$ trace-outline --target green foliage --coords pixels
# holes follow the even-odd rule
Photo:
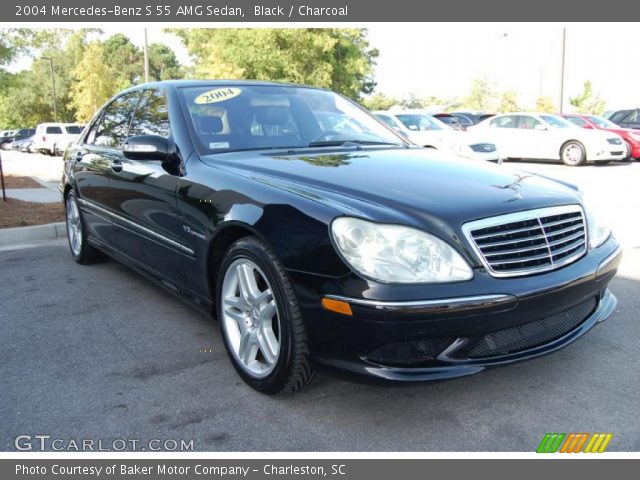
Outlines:
[[[518,96],[517,92],[509,90],[505,92],[500,96],[500,100],[497,108],[497,112],[502,113],[509,113],[516,112],[520,110],[518,103]]]
[[[593,88],[591,82],[588,80],[583,83],[583,89],[582,93],[574,97],[569,97],[569,103],[574,106],[579,113],[592,114],[599,114],[603,112],[607,104],[601,99],[599,95],[593,92]]]
[[[177,59],[174,52],[168,47],[162,44],[156,43],[148,45],[149,71],[150,80],[154,81],[178,79],[184,78],[184,71]]]
[[[122,77],[116,77],[111,69],[104,61],[105,47],[98,42],[91,42],[86,48],[82,59],[73,72],[75,81],[71,90],[72,96],[71,103],[76,111],[76,117],[78,121],[83,122],[89,121],[97,109],[119,89],[118,81],[122,81]]]
[[[102,46],[104,64],[108,66],[119,89],[124,89],[144,81],[144,65],[143,54],[140,49],[133,44],[128,37],[123,34],[119,33],[108,38]]]
[[[184,43],[195,62],[192,74],[199,78],[243,78],[290,82],[324,87],[341,93],[357,100],[363,94],[371,93],[375,85],[373,81],[373,69],[378,52],[369,46],[366,30],[362,29],[316,28],[266,29],[171,29]]]
[[[556,112],[557,109],[555,104],[553,102],[550,97],[546,96],[540,96],[536,101],[536,105],[535,110],[539,112],[552,113]]]
[[[494,111],[497,106],[496,103],[497,94],[495,90],[495,84],[486,78],[477,78],[472,81],[471,88],[469,95],[462,100],[459,108],[480,111]]]
[[[363,106],[369,110],[373,111],[380,110],[386,110],[400,103],[396,98],[388,97],[381,93],[376,93],[376,94],[363,98],[361,102]]]
[[[53,93],[49,57],[53,63],[58,120],[63,122],[86,121],[112,95],[122,89],[142,81],[144,76],[143,53],[122,34],[113,35],[104,42],[95,41],[88,43],[89,34],[102,32],[97,29],[64,30],[60,29],[45,30],[5,29],[0,31],[0,65],[4,62],[8,63],[21,55],[36,55],[29,69],[15,74],[9,73],[0,68],[0,128],[32,127],[39,123],[54,120],[53,105]],[[182,78],[184,72],[175,55],[167,46],[152,43],[149,47],[150,80]]]

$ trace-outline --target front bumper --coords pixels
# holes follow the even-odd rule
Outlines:
[[[589,154],[586,161],[600,162],[598,161],[624,160],[627,156],[627,146],[623,143],[616,145],[606,143],[597,147],[593,147],[588,150]]]
[[[316,282],[303,281],[306,274],[292,273],[308,331],[314,366],[322,372],[364,380],[397,381],[434,381],[475,374],[487,368],[515,363],[551,353],[571,343],[612,314],[618,301],[606,286],[615,274],[621,258],[621,249],[615,240],[611,239],[602,246],[570,265],[555,271],[533,276],[507,279],[495,279],[479,269],[472,281],[446,287],[452,293],[421,300],[403,298],[405,287],[391,286],[378,290],[376,299],[365,294],[358,297],[346,293],[358,288],[345,278],[337,282],[325,278]],[[325,310],[318,306],[322,296],[345,301],[350,304],[353,315],[347,316]],[[341,288],[343,293],[327,293],[335,288]]]

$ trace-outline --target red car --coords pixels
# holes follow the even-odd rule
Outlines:
[[[593,115],[571,114],[563,114],[562,116],[579,127],[589,129],[596,129],[605,130],[620,135],[623,139],[627,147],[628,155],[627,160],[632,161],[635,159],[640,159],[640,131],[632,129],[624,128],[600,116]]]

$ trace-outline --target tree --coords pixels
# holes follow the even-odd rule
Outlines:
[[[605,108],[606,104],[600,97],[599,95],[593,92],[593,88],[591,82],[588,80],[583,83],[583,89],[582,93],[574,97],[569,97],[569,103],[575,107],[579,113],[593,114],[601,114]]]
[[[423,99],[417,96],[415,93],[411,92],[408,96],[402,99],[400,103],[404,108],[411,109],[420,109],[425,107],[426,105]]]
[[[184,78],[184,72],[175,54],[170,48],[165,45],[157,43],[149,44],[148,50],[150,79],[155,81],[177,79]]]
[[[71,102],[76,111],[76,119],[81,122],[88,122],[99,107],[119,89],[118,80],[104,61],[104,47],[98,42],[92,42],[87,45],[82,61],[74,69],[75,82],[71,89]]]
[[[129,38],[123,34],[117,33],[107,39],[103,45],[103,61],[112,71],[117,85],[119,89],[124,89],[143,81],[144,75],[144,61],[143,54],[139,48],[133,44]]]
[[[399,102],[396,98],[388,97],[382,93],[376,93],[376,94],[366,97],[362,99],[362,105],[369,110],[373,111],[380,110],[387,110],[392,107],[399,104]]]
[[[550,113],[554,113],[557,109],[550,97],[546,96],[540,96],[536,101],[536,111],[541,112]]]
[[[501,96],[499,104],[496,110],[500,113],[508,113],[520,111],[520,107],[518,105],[518,94],[514,91],[509,91],[504,92]]]
[[[194,61],[193,76],[205,78],[241,78],[291,82],[328,88],[355,99],[372,92],[375,85],[373,81],[373,68],[379,52],[369,46],[366,30],[337,28],[277,29],[171,29],[183,42]]]
[[[461,107],[467,109],[481,111],[492,111],[496,109],[495,98],[496,98],[495,85],[486,78],[477,78],[472,81],[471,87],[469,95],[462,100]]]

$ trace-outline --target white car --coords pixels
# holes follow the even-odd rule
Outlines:
[[[420,111],[408,110],[400,111],[379,111],[373,112],[378,119],[414,143],[423,147],[432,148],[446,152],[465,158],[476,160],[499,161],[500,155],[495,144],[476,134],[470,132],[455,130],[431,115]]]
[[[599,130],[587,130],[579,128],[558,115],[543,113],[531,113],[529,112],[498,115],[486,120],[471,128],[471,131],[480,132],[497,144],[504,158],[559,160],[570,166],[576,166],[588,162],[600,162],[607,163],[614,160],[624,160],[627,153],[623,139],[617,134]]]
[[[72,142],[77,139],[82,132],[84,126],[79,124],[65,123],[43,123],[37,125],[34,137],[33,150],[51,155],[61,155]]]

